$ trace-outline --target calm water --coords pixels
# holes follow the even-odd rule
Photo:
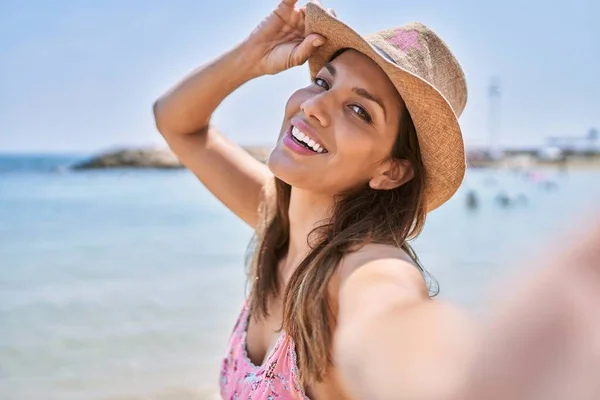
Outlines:
[[[61,167],[73,162],[73,157],[28,157],[0,156],[0,399],[100,399],[104,400],[167,399],[181,400],[214,398],[219,362],[244,295],[244,254],[252,231],[228,212],[186,171],[119,171],[65,172]],[[534,179],[507,172],[470,171],[461,190],[445,207],[431,214],[424,233],[414,244],[425,266],[439,281],[442,296],[477,312],[485,312],[484,298],[499,279],[528,265],[526,261],[543,252],[556,235],[568,236],[565,229],[600,199],[600,172],[574,171],[563,174],[542,172]],[[494,199],[501,190],[527,200],[511,207],[501,207]],[[477,211],[465,208],[465,192],[475,189],[482,203]],[[550,179],[556,186],[551,189],[539,182]]]

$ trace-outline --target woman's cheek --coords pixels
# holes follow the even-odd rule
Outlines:
[[[293,92],[286,103],[285,110],[286,116],[290,116],[298,113],[303,103],[315,95],[310,89],[306,88],[302,88]]]
[[[336,143],[338,147],[338,152],[345,157],[353,159],[357,161],[361,160],[366,157],[367,154],[371,153],[373,145],[371,138],[351,123],[345,123],[338,129],[336,129]]]

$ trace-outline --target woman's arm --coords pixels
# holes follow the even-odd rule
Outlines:
[[[589,212],[567,236],[571,244],[561,240],[547,246],[548,252],[538,264],[538,268],[529,268],[526,277],[521,273],[499,287],[501,297],[482,325],[480,345],[460,399],[473,400],[484,398],[488,400],[552,400],[557,399],[596,400],[600,397],[600,216],[593,218]],[[578,227],[588,225],[587,231]]]
[[[574,235],[575,241],[569,246],[563,243],[552,248],[562,250],[547,255],[542,267],[525,279],[510,283],[510,290],[502,289],[503,301],[489,312],[489,320],[476,330],[469,320],[451,306],[426,299],[420,277],[409,263],[398,260],[378,260],[358,266],[342,282],[339,298],[339,316],[334,345],[334,356],[344,384],[356,399],[467,400],[536,400],[561,399],[594,400],[600,398],[600,265],[600,218],[596,218],[587,230]]]
[[[180,161],[197,176],[200,181],[227,207],[252,227],[256,226],[258,218],[258,210],[263,189],[268,179],[272,176],[266,165],[255,159],[240,147],[209,125],[212,114],[220,103],[231,93],[246,82],[257,76],[247,61],[249,57],[249,49],[239,46],[193,72],[155,102],[154,111],[156,126]]]
[[[218,58],[193,72],[155,102],[154,111],[156,126],[176,155],[223,204],[254,228],[257,224],[260,204],[263,198],[265,186],[272,176],[268,168],[245,152],[242,148],[226,138],[209,125],[213,112],[226,97],[249,80],[267,74],[274,74],[304,63],[315,50],[325,42],[325,38],[313,33],[305,37],[304,24],[304,10],[295,8],[297,0],[282,0],[275,10],[263,20],[253,32],[242,43]]]
[[[339,296],[338,324],[334,340],[334,358],[344,384],[356,400],[433,400],[450,399],[449,394],[458,392],[464,380],[474,345],[473,327],[470,320],[450,305],[429,299],[423,278],[415,266],[406,261],[396,259],[374,260],[356,268],[342,283]]]

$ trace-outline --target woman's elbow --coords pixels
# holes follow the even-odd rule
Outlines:
[[[155,124],[156,128],[160,134],[164,137],[169,131],[169,125],[168,120],[165,114],[163,102],[162,98],[159,98],[153,103],[152,110]]]

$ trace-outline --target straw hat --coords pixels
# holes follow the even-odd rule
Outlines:
[[[447,46],[432,30],[420,23],[414,22],[396,28],[388,29],[363,37],[332,15],[317,2],[309,2],[306,7],[305,25],[307,34],[318,33],[328,39],[308,61],[313,78],[338,50],[345,48],[354,49],[370,57],[381,67],[395,86],[405,103],[414,123],[425,169],[425,196],[427,211],[431,211],[444,203],[457,191],[464,177],[466,165],[464,145],[458,119],[466,104],[467,92],[465,77],[460,65]]]

